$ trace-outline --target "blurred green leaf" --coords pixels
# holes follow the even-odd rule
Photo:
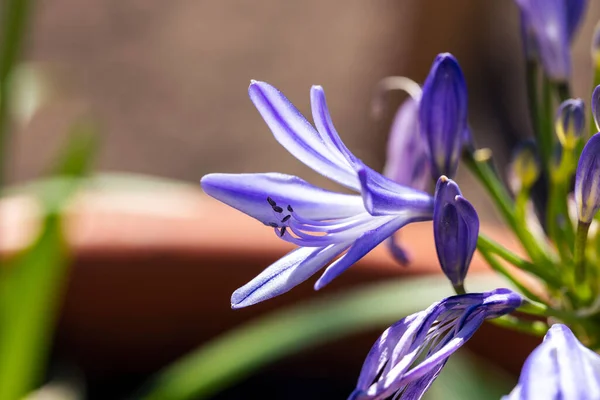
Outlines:
[[[344,293],[294,306],[275,312],[246,324],[215,339],[168,367],[149,383],[147,391],[141,397],[145,400],[181,400],[206,398],[218,391],[257,371],[260,367],[306,348],[331,341],[355,333],[375,328],[385,328],[402,317],[427,307],[432,303],[453,294],[447,279],[440,274],[439,276],[412,278],[368,285],[362,288],[349,290]],[[471,291],[481,291],[504,285],[500,278],[488,275],[482,276],[469,276],[468,286]],[[365,348],[365,356],[369,349]]]
[[[502,370],[486,363],[462,349],[451,357],[439,376],[425,395],[423,400],[498,400],[510,392],[516,383],[515,379]]]
[[[0,400],[19,400],[35,387],[44,368],[57,310],[59,306],[67,274],[68,260],[68,250],[63,236],[60,211],[77,188],[77,179],[66,179],[67,183],[57,187],[51,192],[44,192],[40,199],[45,210],[43,223],[38,237],[30,247],[8,259],[0,270]],[[76,178],[87,172],[93,149],[93,141],[82,140],[89,132],[75,129],[61,161],[58,173]]]

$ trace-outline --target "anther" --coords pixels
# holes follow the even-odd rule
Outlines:
[[[276,205],[276,203],[271,197],[267,197],[267,200],[269,204],[273,207],[277,206]]]
[[[278,228],[279,227],[277,223],[273,222],[269,222],[268,225],[274,228]]]
[[[280,227],[280,237],[283,237],[286,232],[286,227],[282,227],[281,229]]]
[[[292,206],[290,205],[289,206],[288,204],[287,209],[289,212],[294,212]]]
[[[291,215],[288,215],[284,217],[281,221],[283,223],[287,222],[291,217]]]
[[[279,206],[276,206],[276,205],[272,207],[274,211],[278,213],[282,213],[283,212],[283,208]]]

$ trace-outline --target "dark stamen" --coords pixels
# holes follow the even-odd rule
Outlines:
[[[284,223],[288,221],[291,217],[291,215],[288,215],[284,217],[281,222]]]
[[[282,213],[283,212],[283,208],[282,208],[279,206],[274,206],[272,207],[274,211],[278,213]]]
[[[280,227],[280,237],[283,237],[286,232],[286,227],[282,227],[281,229]]]
[[[276,202],[272,199],[273,198],[267,197],[267,200],[269,204],[273,207],[276,206]]]
[[[291,205],[289,205],[288,204],[287,209],[289,212],[293,212],[293,209]]]
[[[279,227],[277,223],[271,222],[270,222],[267,224],[274,228],[278,228]]]

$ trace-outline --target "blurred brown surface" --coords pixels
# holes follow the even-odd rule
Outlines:
[[[382,246],[376,249],[320,292],[313,292],[314,278],[279,297],[246,309],[231,311],[229,301],[231,293],[292,248],[290,244],[279,240],[270,228],[202,194],[200,190],[186,185],[164,185],[157,188],[131,191],[95,189],[82,194],[74,201],[67,214],[67,229],[69,240],[74,246],[74,266],[58,332],[58,355],[80,366],[90,380],[108,380],[130,375],[149,374],[211,338],[254,317],[296,302],[329,294],[357,285],[377,280],[425,274],[439,274],[430,223],[413,224],[401,230],[402,243],[411,251],[412,263],[408,268],[399,267]],[[311,365],[320,365],[334,376],[343,377],[354,376],[360,368],[361,361],[379,332],[375,331],[297,356],[297,362],[284,362],[290,372],[298,373]],[[515,373],[535,341],[489,326],[471,344],[476,351]],[[35,213],[26,196],[0,201],[0,216],[12,215],[12,219],[0,217],[0,230],[5,251],[20,248],[36,228]],[[516,244],[502,231],[485,226],[487,233],[513,248]],[[471,267],[471,273],[487,273],[487,268],[477,255]]]

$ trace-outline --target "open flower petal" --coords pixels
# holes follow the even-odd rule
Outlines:
[[[596,399],[600,398],[600,356],[587,348],[580,343],[567,326],[560,324],[554,324],[546,335],[542,344],[533,351],[524,364],[518,384],[508,396],[503,397],[503,400],[523,400],[554,399],[569,400]]]
[[[251,216],[268,225],[272,222],[279,224],[277,218],[281,218],[267,199],[270,199],[275,203],[275,207],[286,208],[289,204],[299,214],[312,219],[332,219],[348,217],[364,212],[365,210],[360,196],[337,193],[316,187],[295,176],[276,173],[260,173],[258,174],[210,174],[203,177],[201,181],[202,189],[211,196]]]
[[[363,257],[384,240],[390,236],[399,229],[407,224],[416,220],[424,220],[422,216],[416,216],[408,212],[406,215],[397,217],[379,217],[382,224],[376,228],[365,232],[357,239],[354,242],[347,253],[330,265],[315,284],[315,290],[319,290],[326,285],[352,265]]]
[[[311,247],[301,247],[294,250],[264,270],[250,282],[235,291],[231,298],[232,308],[240,308],[249,306],[277,296],[286,292],[309,278],[320,269],[338,255],[346,249],[343,243],[322,248]]]
[[[427,309],[404,318],[386,330],[372,348],[365,360],[356,389],[349,398],[355,400],[365,400],[384,399],[392,396],[396,399],[418,400],[435,379],[450,356],[472,336],[485,319],[494,318],[514,311],[522,302],[522,298],[517,294],[507,289],[497,289],[486,293],[473,293],[449,297],[431,306]]]
[[[333,154],[317,131],[279,90],[264,82],[253,81],[248,89],[250,97],[278,142],[294,156],[312,169],[326,177],[358,192],[359,187],[356,175],[350,167],[339,159],[338,154]]]

